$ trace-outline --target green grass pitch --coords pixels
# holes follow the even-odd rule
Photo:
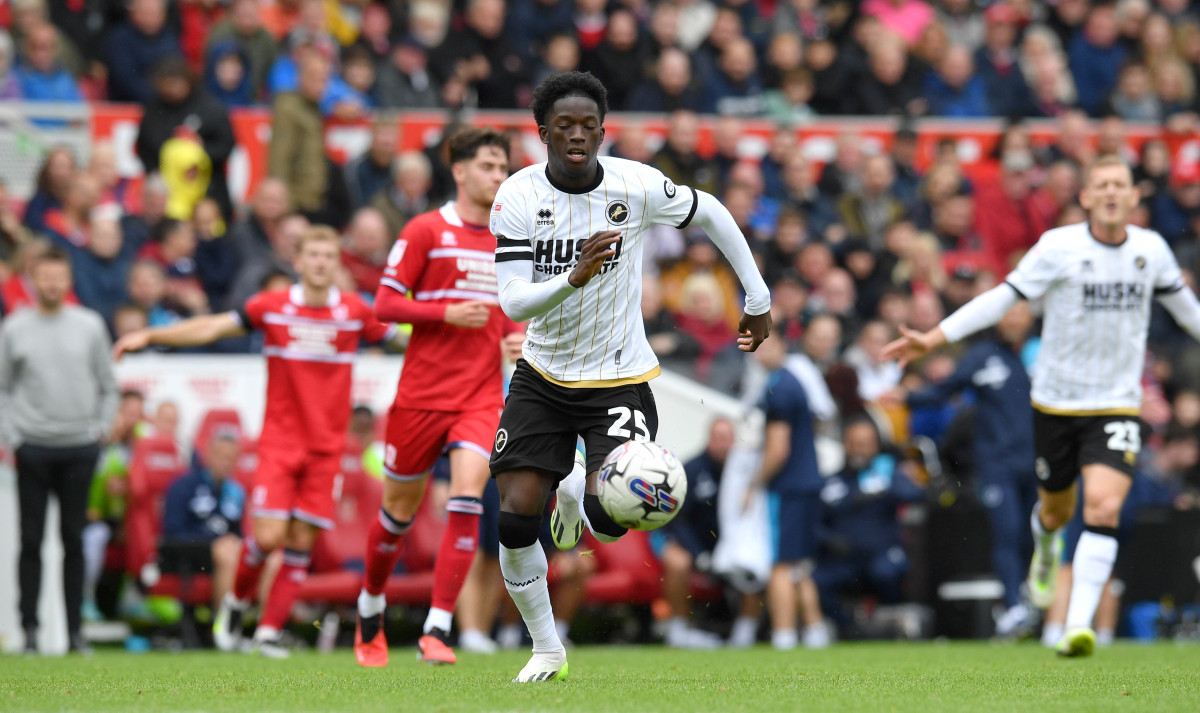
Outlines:
[[[778,653],[764,647],[746,651],[682,652],[656,647],[584,647],[570,652],[571,676],[567,681],[533,685],[508,683],[528,657],[523,651],[489,657],[462,655],[456,667],[432,668],[416,662],[412,648],[394,648],[388,669],[361,670],[347,649],[331,654],[301,653],[286,661],[211,652],[136,655],[104,651],[89,659],[0,657],[0,711],[353,711],[420,711],[430,713],[473,711],[656,713],[724,711],[863,711],[890,713],[949,711],[1039,713],[1122,711],[1200,711],[1200,646],[1123,644],[1104,649],[1090,659],[1060,660],[1035,644],[843,644],[827,651]]]

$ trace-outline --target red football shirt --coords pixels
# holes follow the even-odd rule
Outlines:
[[[520,330],[499,308],[494,258],[495,240],[487,226],[464,224],[451,201],[438,210],[419,215],[407,223],[393,247],[380,284],[380,292],[394,291],[426,306],[445,305],[472,300],[493,302],[490,321],[481,329],[467,329],[446,324],[438,313],[437,318],[414,322],[395,401],[399,407],[436,411],[461,411],[501,407],[503,403],[500,341],[505,334]]]
[[[342,453],[351,408],[352,365],[360,338],[373,342],[384,340],[392,328],[379,322],[370,308],[358,296],[330,288],[327,305],[319,307],[305,306],[302,287],[294,284],[290,289],[258,293],[234,314],[244,327],[262,330],[264,337],[263,355],[267,358],[267,402],[259,446],[299,448],[318,453]]]

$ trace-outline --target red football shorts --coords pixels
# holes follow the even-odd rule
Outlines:
[[[384,471],[388,478],[402,482],[420,479],[428,472],[442,453],[457,448],[464,448],[477,453],[486,459],[490,458],[491,449],[498,427],[501,409],[494,407],[457,412],[410,409],[393,406],[389,412],[386,434]]]
[[[335,495],[341,470],[341,454],[314,453],[299,449],[270,448],[260,449],[259,460],[251,496],[251,511],[253,516],[276,519],[297,519],[326,530],[334,528]]]

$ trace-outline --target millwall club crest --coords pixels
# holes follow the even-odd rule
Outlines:
[[[676,195],[677,190],[676,186],[669,178],[664,181],[664,193],[668,199],[673,199]]]
[[[1146,266],[1147,262],[1145,258],[1141,256],[1137,256],[1134,261],[1135,267],[1139,270],[1143,270]]]
[[[508,434],[506,429],[502,428],[498,430],[494,444],[494,451],[498,453],[502,451],[507,444]]]
[[[614,200],[608,204],[606,211],[606,215],[609,222],[614,225],[623,225],[629,220],[630,214],[630,210],[628,205],[625,201],[619,200]]]

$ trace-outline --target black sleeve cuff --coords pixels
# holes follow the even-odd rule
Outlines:
[[[1020,299],[1028,301],[1028,299],[1024,293],[1009,281],[1005,281],[1004,285],[1005,284],[1009,286],[1017,295]]]
[[[693,200],[691,208],[687,216],[677,227],[677,229],[684,229],[690,224],[697,210],[698,204],[698,196],[695,189],[689,186],[688,187],[691,192]]]

